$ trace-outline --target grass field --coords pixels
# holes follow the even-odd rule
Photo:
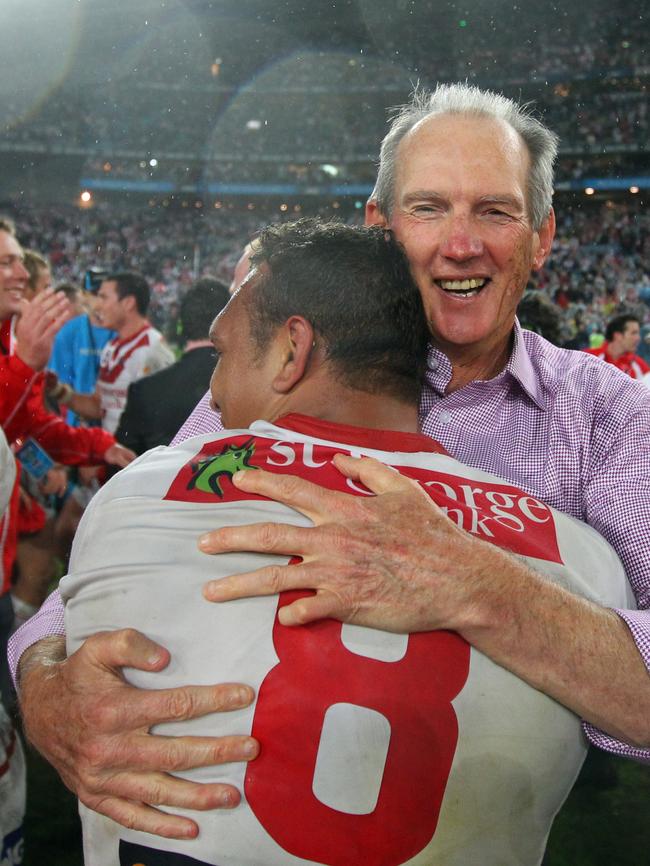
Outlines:
[[[592,749],[577,783],[555,823],[543,866],[643,866],[650,862],[647,838],[647,820],[650,813],[650,768],[612,757]],[[28,804],[25,832],[25,866],[83,866],[79,823],[75,798],[62,784],[53,769],[32,750],[28,749]]]

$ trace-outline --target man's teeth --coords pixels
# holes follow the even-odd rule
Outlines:
[[[482,288],[488,280],[482,278],[478,279],[472,278],[473,279],[457,280],[448,280],[440,281],[439,284],[444,291],[457,292],[463,293]]]

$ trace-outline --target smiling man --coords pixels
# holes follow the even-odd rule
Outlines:
[[[290,588],[316,591],[281,609],[282,624],[291,625],[326,617],[396,631],[456,630],[478,651],[583,719],[585,734],[599,747],[650,762],[650,619],[646,610],[650,597],[650,438],[650,391],[585,353],[563,351],[520,327],[514,315],[530,271],[543,266],[555,231],[552,200],[556,136],[512,101],[465,85],[449,85],[416,97],[394,120],[382,146],[378,182],[367,208],[368,222],[391,227],[408,253],[424,303],[432,337],[419,413],[420,429],[468,465],[495,475],[599,530],[620,555],[641,611],[588,602],[569,589],[547,583],[514,557],[498,561],[492,548],[478,552],[462,534],[450,548],[441,515],[409,491],[389,488],[395,473],[378,469],[362,480],[379,495],[361,500],[255,470],[234,480],[242,491],[264,495],[306,512],[316,525],[299,529],[273,525],[254,525],[209,533],[200,542],[206,555],[240,550],[301,555],[302,564],[261,570],[213,583],[205,591],[216,603]],[[118,760],[135,768],[129,787],[114,782],[115,747],[105,734],[93,736],[81,722],[65,735],[64,754],[77,754],[79,738],[100,757],[101,771],[87,772],[77,759],[73,778],[60,757],[63,738],[35,732],[39,746],[66,770],[72,786],[105,792],[120,819],[136,821],[132,801],[145,789],[170,806],[188,805],[153,770],[164,767],[165,751],[150,737],[145,748],[133,731],[169,709],[169,694],[153,707],[151,697],[117,689],[123,738]],[[163,667],[168,657],[161,648],[120,636],[93,647],[53,673],[47,645],[37,646],[26,659],[25,710],[33,731],[47,697],[58,706],[70,706],[76,680],[96,677],[109,666]],[[205,399],[182,430],[182,437],[220,429],[219,420]],[[216,695],[187,686],[174,697],[194,706],[193,716],[215,708]],[[177,758],[189,766],[205,756],[188,745]],[[233,759],[225,744],[213,741],[213,760]],[[62,618],[54,600],[49,630],[62,631]],[[172,817],[161,819],[156,832],[179,832]],[[191,794],[194,806],[203,802],[198,785]],[[132,702],[128,720],[124,710],[126,697]]]
[[[480,116],[443,114],[419,120],[400,142],[394,184],[385,192],[381,184],[367,206],[367,222],[389,226],[403,242],[423,297],[434,344],[452,362],[452,377],[447,386],[447,393],[459,389],[471,381],[491,379],[505,368],[509,357],[516,308],[531,269],[539,269],[547,258],[554,232],[553,212],[547,212],[535,227],[529,212],[527,182],[531,160],[517,132],[503,120]]]

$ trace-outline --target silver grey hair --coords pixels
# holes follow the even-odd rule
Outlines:
[[[552,204],[553,186],[553,168],[557,153],[559,137],[532,115],[529,108],[502,95],[463,83],[439,84],[432,93],[423,89],[415,89],[409,103],[400,107],[392,120],[390,129],[382,142],[377,180],[371,198],[386,217],[390,217],[394,204],[395,170],[399,143],[419,121],[430,116],[444,114],[458,114],[492,118],[505,121],[519,134],[527,146],[530,157],[530,168],[527,187],[527,202],[533,230],[538,230],[547,218]]]

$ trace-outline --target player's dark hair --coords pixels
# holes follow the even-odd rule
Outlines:
[[[605,333],[605,338],[609,343],[614,337],[615,333],[624,333],[628,323],[634,322],[640,325],[640,321],[638,317],[632,314],[622,314],[612,319],[607,325]]]
[[[252,266],[266,264],[247,298],[253,338],[262,352],[274,331],[292,315],[305,316],[325,345],[327,357],[333,369],[346,386],[369,393],[386,393],[410,402],[418,402],[423,379],[429,333],[420,294],[411,274],[407,260],[400,246],[389,231],[376,227],[352,227],[336,222],[322,222],[315,219],[303,219],[295,222],[273,225],[262,230],[256,239],[251,256]]]
[[[522,327],[532,331],[542,336],[547,340],[555,345],[560,345],[562,338],[562,318],[558,307],[554,305],[548,297],[539,290],[530,290],[525,292],[517,308],[517,316]]]
[[[228,302],[230,298],[227,287],[215,278],[206,276],[197,280],[181,300],[179,316],[182,327],[182,335],[185,340],[199,340],[208,338],[210,326],[214,318]]]
[[[120,300],[131,295],[135,298],[138,313],[143,316],[146,315],[149,306],[150,298],[150,290],[148,282],[142,274],[130,271],[109,273],[104,279],[106,282],[113,281],[116,283],[116,290]]]
[[[81,288],[77,285],[71,282],[61,282],[55,286],[55,292],[61,292],[65,294],[69,301],[74,302],[78,301],[81,295]]]

